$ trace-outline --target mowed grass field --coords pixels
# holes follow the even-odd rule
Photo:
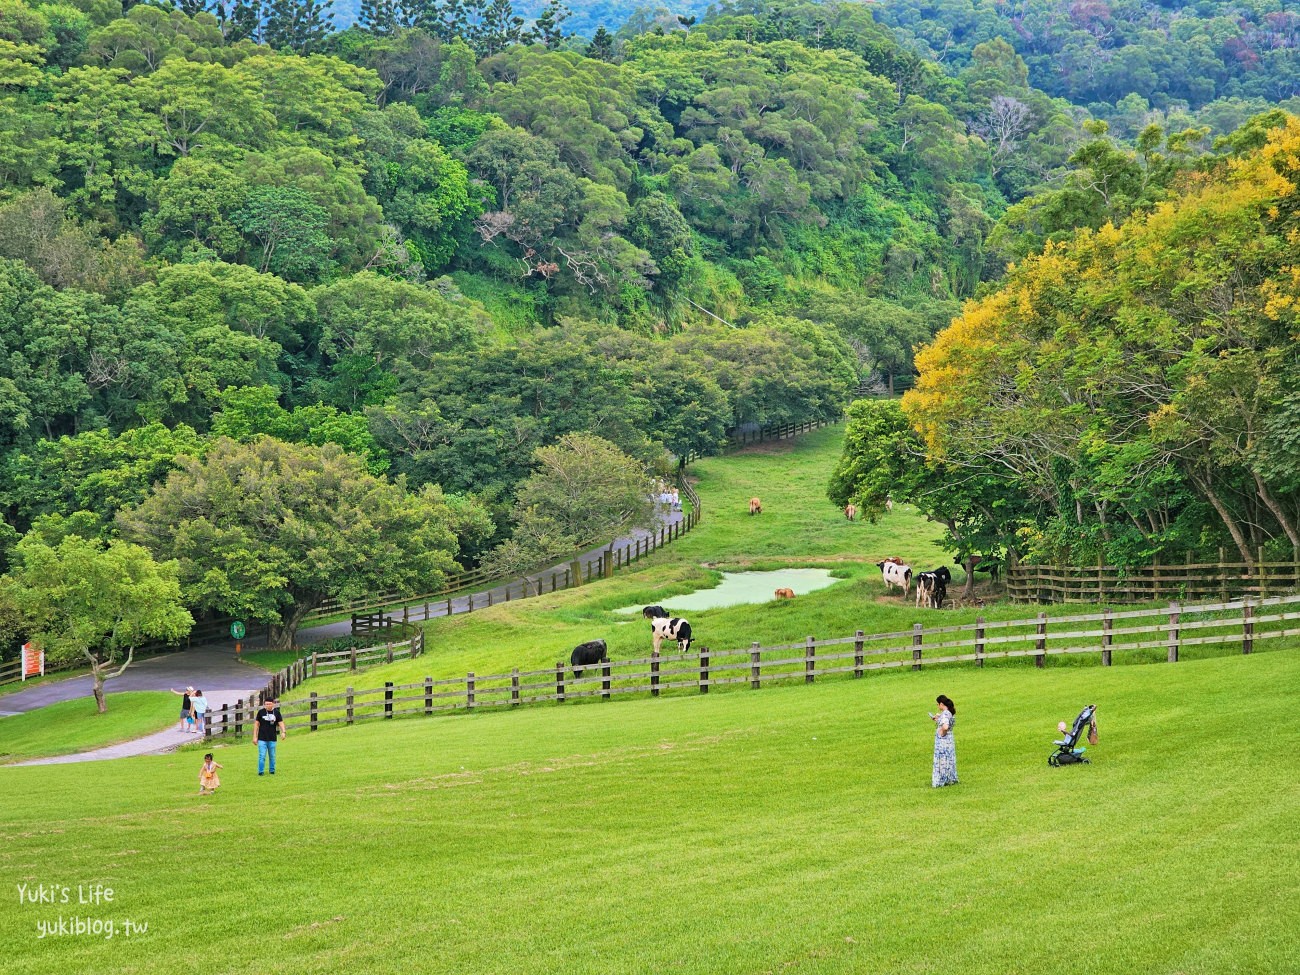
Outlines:
[[[1286,650],[1166,665],[1060,670],[928,670],[739,693],[452,716],[358,726],[344,733],[291,735],[280,746],[280,774],[258,778],[251,744],[217,749],[224,784],[216,797],[197,797],[198,752],[83,765],[0,769],[0,957],[12,975],[151,972],[178,966],[220,973],[767,973],[1135,974],[1299,972],[1300,780],[1295,773],[1300,655]],[[1047,768],[1056,723],[1096,702],[1102,735],[1091,766]],[[930,789],[933,700],[940,691],[956,699],[960,786]],[[39,935],[39,923],[78,918],[116,922],[115,936]],[[20,904],[16,884],[69,888],[70,904]],[[78,888],[112,887],[112,904],[77,904]],[[127,937],[124,921],[149,928]]]

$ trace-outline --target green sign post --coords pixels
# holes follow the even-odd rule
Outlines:
[[[231,623],[230,630],[232,639],[241,640],[245,635],[246,631],[245,624],[241,621],[236,620]]]

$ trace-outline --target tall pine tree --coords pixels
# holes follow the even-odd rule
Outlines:
[[[585,52],[588,57],[605,61],[613,61],[613,37],[604,26],[600,26],[593,37]]]
[[[332,10],[334,0],[269,0],[265,25],[265,42],[277,49],[287,49],[299,54],[309,54],[319,50],[326,36],[333,31]]]

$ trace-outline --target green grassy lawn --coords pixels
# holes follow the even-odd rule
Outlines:
[[[1091,973],[1275,973],[1300,971],[1300,904],[1288,893],[1300,879],[1300,779],[1294,773],[1300,655],[1289,651],[1162,665],[1087,669],[921,671],[751,692],[521,710],[361,725],[344,734],[293,734],[280,745],[280,775],[258,779],[252,745],[216,749],[224,785],[216,797],[196,797],[199,756],[194,752],[86,765],[0,769],[0,887],[11,901],[0,915],[0,951],[13,975],[146,972],[186,958],[220,973],[644,973]],[[960,787],[929,788],[933,698],[942,691],[956,700]],[[1071,720],[1085,703],[1098,703],[1101,737],[1090,766],[1047,768],[1057,720]],[[38,937],[38,921],[114,919],[116,936]],[[68,886],[72,904],[20,904],[16,884]],[[112,905],[77,905],[77,885],[112,887]],[[149,926],[127,938],[123,921]]]
[[[0,719],[0,763],[43,757],[71,754],[135,739],[161,730],[176,722],[177,698],[168,692],[124,692],[107,694],[107,712],[99,715],[93,697],[83,697],[42,708],[38,710]]]

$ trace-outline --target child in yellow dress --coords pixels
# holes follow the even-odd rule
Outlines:
[[[204,761],[200,775],[200,787],[199,794],[215,793],[220,784],[217,770],[224,767],[213,760],[213,753],[207,753],[204,757]]]

